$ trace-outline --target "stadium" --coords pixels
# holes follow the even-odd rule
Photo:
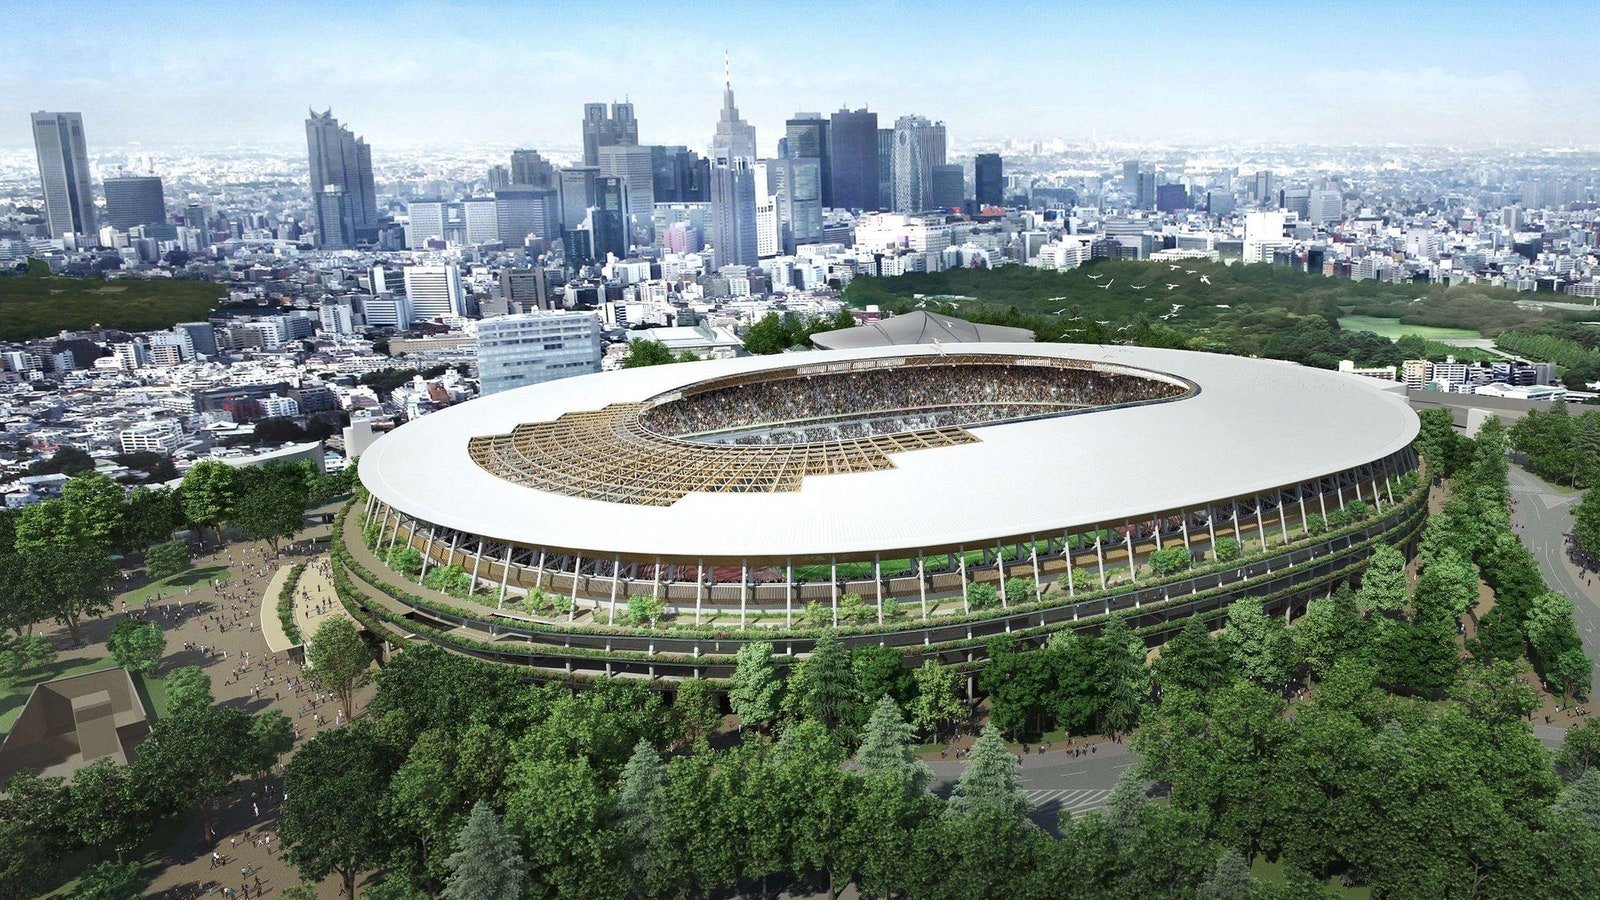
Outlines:
[[[1251,594],[1287,617],[1358,570],[1376,543],[1408,544],[1426,514],[1413,445],[1419,422],[1402,398],[1358,377],[1268,360],[1124,346],[972,343],[958,346],[892,346],[677,364],[568,378],[483,398],[427,416],[380,438],[359,461],[365,499],[347,512],[340,532],[348,605],[401,639],[434,639],[477,654],[572,673],[725,675],[738,644],[760,638],[802,654],[821,628],[836,628],[845,642],[870,642],[968,665],[981,657],[984,638],[1001,632],[1036,641],[1061,628],[1091,628],[1123,610],[1153,645],[1189,615],[1216,616],[1233,598]],[[428,587],[443,568],[471,587],[451,594]],[[396,547],[416,550],[416,572],[390,569]],[[647,624],[629,613],[640,597],[658,611]]]

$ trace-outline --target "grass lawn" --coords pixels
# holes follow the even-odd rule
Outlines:
[[[201,280],[123,278],[112,281],[40,274],[0,277],[0,340],[11,341],[50,336],[61,330],[84,330],[102,325],[134,332],[166,329],[176,323],[205,319],[226,295],[226,286]]]
[[[180,592],[184,588],[208,583],[213,579],[227,581],[231,575],[230,569],[222,565],[209,565],[189,569],[174,575],[162,581],[150,583],[119,596],[131,605],[153,597],[158,593],[169,593]]]
[[[1388,318],[1372,316],[1342,316],[1337,321],[1341,329],[1371,332],[1392,340],[1407,335],[1416,335],[1429,340],[1462,339],[1481,339],[1483,334],[1475,330],[1467,329],[1403,324],[1398,318]]]
[[[115,666],[105,655],[91,658],[60,659],[46,666],[23,673],[16,679],[0,687],[0,735],[6,734],[15,723],[21,712],[33,687],[38,683],[62,677],[81,674]]]
[[[159,868],[172,862],[167,857],[168,848],[177,840],[193,817],[193,813],[184,813],[163,820],[155,824],[149,837],[130,853],[128,859],[142,864],[141,884],[155,877]],[[58,886],[41,897],[65,899],[82,896],[78,884],[84,870],[100,859],[94,850],[81,850],[66,857],[57,870]]]

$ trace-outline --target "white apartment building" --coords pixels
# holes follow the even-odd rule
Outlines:
[[[177,422],[164,420],[139,424],[119,432],[119,442],[123,453],[145,451],[169,454],[175,451],[181,442],[182,432]]]
[[[538,311],[486,319],[479,323],[477,331],[477,355],[481,394],[485,395],[546,381],[599,371],[602,352],[599,320],[593,312]]]
[[[298,403],[294,398],[280,396],[275,393],[258,401],[262,407],[264,418],[286,418],[298,416],[301,410]]]
[[[414,318],[410,299],[406,296],[387,293],[383,293],[363,299],[363,311],[365,323],[369,326],[378,327],[391,327],[401,330],[411,329]]]

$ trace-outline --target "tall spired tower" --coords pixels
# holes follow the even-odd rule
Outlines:
[[[725,50],[725,86],[722,110],[713,138],[710,180],[714,266],[719,269],[728,265],[754,265],[758,263],[755,176],[756,139],[754,127],[739,116],[731,85],[731,65]]]

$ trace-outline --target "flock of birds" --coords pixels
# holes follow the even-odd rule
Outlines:
[[[1182,270],[1186,276],[1198,276],[1201,284],[1210,285],[1211,281],[1207,275],[1200,274],[1198,270],[1186,269],[1182,266],[1169,264],[1169,270],[1174,272]],[[1163,321],[1173,318],[1183,308],[1183,304],[1173,304],[1171,310],[1166,314],[1159,316]],[[1170,291],[1180,287],[1182,283],[1164,283],[1165,290]],[[1102,285],[1097,285],[1100,289],[1109,290],[1117,281],[1113,279]],[[1085,275],[1089,279],[1097,281],[1105,277],[1103,273]],[[1149,285],[1130,284],[1133,289],[1140,290],[1146,289]],[[1055,314],[1059,314],[1065,311],[1064,307]],[[1145,300],[1153,300],[1153,297],[1146,297]],[[1054,299],[1067,299],[1065,298],[1050,298]]]

